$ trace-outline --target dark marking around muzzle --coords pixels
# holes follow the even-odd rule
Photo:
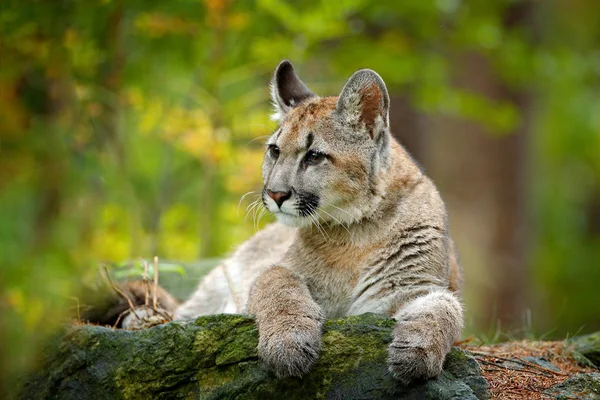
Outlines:
[[[300,216],[305,217],[309,215],[313,214],[319,205],[320,200],[318,196],[309,193],[305,193],[297,192],[298,199],[297,202],[297,209]]]

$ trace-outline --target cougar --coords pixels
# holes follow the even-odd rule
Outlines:
[[[276,69],[271,85],[271,94],[278,126],[267,141],[262,169],[263,185],[261,204],[278,219],[241,245],[233,255],[203,278],[194,294],[174,310],[175,319],[186,319],[214,313],[247,313],[255,316],[259,334],[258,357],[279,377],[300,376],[307,373],[318,358],[322,343],[322,327],[325,319],[373,312],[390,316],[397,321],[388,351],[388,366],[392,374],[403,383],[436,376],[442,371],[443,362],[453,343],[460,336],[463,324],[463,310],[459,296],[460,269],[449,233],[445,206],[435,186],[406,151],[391,135],[389,120],[389,97],[384,81],[375,71],[364,69],[353,74],[337,97],[318,97],[300,80],[290,62],[283,60]]]

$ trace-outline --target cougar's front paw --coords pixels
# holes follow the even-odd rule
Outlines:
[[[317,360],[321,347],[321,322],[305,317],[298,317],[297,319],[277,322],[259,328],[259,356],[275,374],[279,378],[305,375]]]
[[[417,379],[425,379],[434,377],[438,375],[442,372],[444,360],[450,346],[442,342],[437,342],[430,331],[416,329],[411,329],[410,322],[405,325],[401,323],[396,327],[394,338],[388,349],[388,362],[389,370],[397,380],[404,384],[408,384]]]
[[[407,346],[401,343],[394,343],[389,346],[388,353],[388,362],[389,370],[397,380],[406,385],[417,379],[424,379],[434,377],[441,373],[444,360],[444,357],[440,357],[430,350],[424,348]]]

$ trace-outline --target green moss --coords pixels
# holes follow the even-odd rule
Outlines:
[[[398,386],[387,370],[387,345],[391,342],[394,320],[372,314],[329,321],[325,322],[322,353],[312,370],[302,378],[277,379],[259,362],[257,355],[258,333],[253,319],[237,315],[221,315],[202,317],[191,323],[170,323],[145,330],[132,332],[85,326],[70,330],[48,350],[48,356],[40,370],[26,385],[22,398],[30,399],[56,397],[67,399],[92,398],[121,399],[172,398],[176,397],[206,399],[234,398],[238,399],[283,398],[287,400],[313,398],[364,398],[365,394],[374,399],[394,398],[398,396],[417,399],[442,397],[469,398],[475,395],[485,399],[485,393],[478,390],[472,381],[477,379],[478,369],[473,367],[474,360],[462,351],[452,351],[447,362],[448,370],[439,378],[406,388]]]
[[[381,344],[386,344],[380,338],[374,335],[351,336],[347,336],[337,331],[329,331],[324,334],[323,340],[324,348],[319,359],[318,364],[322,364],[328,368],[331,372],[343,372],[357,367],[363,362],[367,362],[375,360],[385,361],[387,353],[387,348]]]
[[[240,326],[253,325],[255,321],[247,316],[232,314],[217,314],[213,315],[203,316],[196,319],[193,324],[199,327],[202,327],[219,330],[219,328],[226,329],[234,328]]]
[[[199,385],[206,391],[211,391],[219,388],[226,385],[234,380],[239,378],[239,371],[237,371],[233,368],[225,368],[213,367],[200,370],[196,376],[198,380]]]
[[[339,319],[330,320],[326,321],[324,328],[327,331],[333,329],[343,332],[351,332],[357,334],[385,330],[383,331],[389,332],[395,325],[395,320],[376,314],[368,313],[358,316],[352,316]]]
[[[258,331],[254,328],[239,331],[234,340],[225,343],[221,348],[215,360],[215,365],[224,365],[252,359],[257,360],[258,356],[257,348],[258,344]]]

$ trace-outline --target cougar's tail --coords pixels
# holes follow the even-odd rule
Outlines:
[[[123,317],[133,304],[134,307],[144,306],[148,300],[151,305],[153,302],[153,289],[148,290],[148,285],[144,281],[139,280],[115,284],[119,291],[105,285],[101,288],[84,294],[83,299],[84,306],[79,316],[82,321],[102,325],[114,326],[120,328],[123,321]],[[171,314],[173,314],[178,305],[177,300],[169,294],[166,290],[159,286],[156,291],[157,306]]]

